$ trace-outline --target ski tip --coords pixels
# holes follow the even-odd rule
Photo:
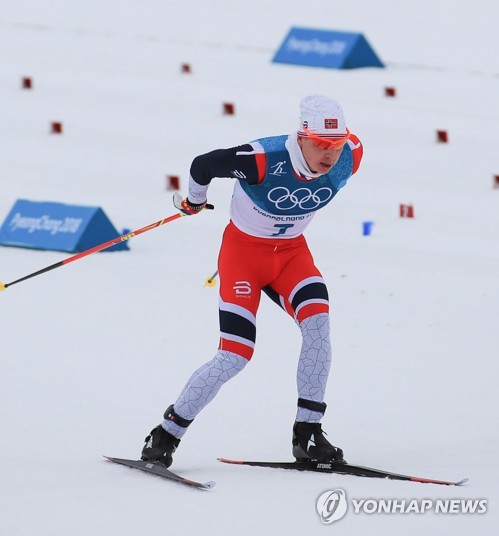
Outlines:
[[[469,480],[470,479],[466,478],[456,482],[454,481],[447,481],[437,480],[425,478],[416,477],[412,477],[408,479],[414,482],[444,485],[451,486],[461,486],[468,482]]]
[[[217,482],[212,481],[208,481],[208,482],[203,483],[203,486],[207,489],[211,489],[215,487],[216,483]]]
[[[117,457],[113,456],[111,456],[103,455],[103,458],[111,462],[118,462],[122,461],[122,458]]]
[[[235,460],[224,458],[219,457],[217,460],[223,463],[236,464],[243,464],[243,461]]]

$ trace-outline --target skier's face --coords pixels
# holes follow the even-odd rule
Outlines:
[[[301,148],[304,157],[310,170],[314,173],[326,174],[334,167],[341,155],[344,146],[337,148],[333,147],[328,149],[322,148],[315,144],[313,140],[299,137],[298,139],[298,143]]]

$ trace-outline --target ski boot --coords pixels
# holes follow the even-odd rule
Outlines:
[[[173,455],[181,440],[164,429],[162,425],[157,425],[145,439],[146,443],[142,451],[141,460],[160,464],[169,467],[172,463],[173,459]],[[175,412],[173,405],[170,405],[164,413],[164,417],[165,421],[170,421],[181,430],[186,428],[193,422],[183,418]]]
[[[335,462],[346,463],[343,456],[343,450],[330,444],[325,437],[320,423],[295,422],[293,429],[292,448],[292,453],[298,462],[305,461]]]
[[[173,454],[181,441],[163,429],[162,425],[157,425],[145,439],[145,445],[143,448],[141,458],[144,461],[160,464],[168,468],[173,462]]]

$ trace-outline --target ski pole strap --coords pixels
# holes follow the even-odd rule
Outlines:
[[[183,428],[186,428],[194,421],[185,419],[177,414],[174,410],[174,406],[172,405],[167,408],[164,414],[164,419],[169,420],[173,422],[179,426]]]
[[[299,398],[298,401],[298,407],[316,412],[318,412],[324,414],[326,410],[327,406],[327,404],[323,402],[317,402],[301,398]]]

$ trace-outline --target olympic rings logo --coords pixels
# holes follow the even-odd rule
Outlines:
[[[269,191],[268,198],[275,206],[278,210],[291,210],[298,206],[301,210],[312,210],[316,209],[321,205],[327,203],[333,196],[333,191],[329,188],[323,187],[313,192],[308,188],[299,188],[291,192],[285,187],[276,187]]]

